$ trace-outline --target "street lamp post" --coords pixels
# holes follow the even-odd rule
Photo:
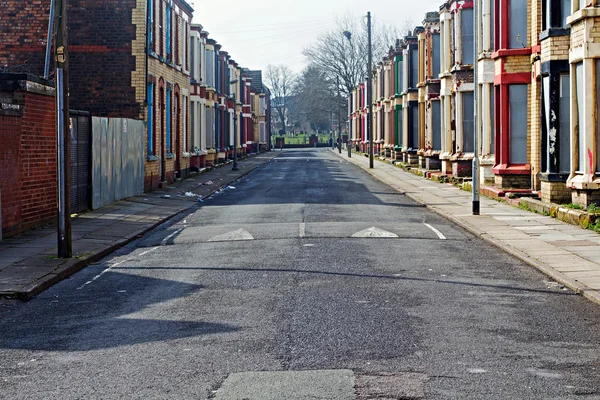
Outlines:
[[[350,135],[351,131],[350,127],[350,123],[351,122],[347,121],[347,145],[348,157],[351,158],[351,139]],[[352,33],[348,31],[344,31],[343,33],[350,43],[352,45],[351,39],[352,35]]]
[[[234,140],[233,159],[233,163],[232,170],[235,171],[239,170],[237,162],[238,157],[237,152],[238,143],[237,122],[236,96],[234,91],[231,97],[233,104],[233,118],[234,124],[233,128],[234,134]],[[231,81],[230,80],[230,84],[236,84],[239,80],[235,79]]]
[[[371,26],[371,14],[369,11],[367,14],[368,44],[368,57],[367,80],[367,99],[368,107],[367,130],[367,134],[369,142],[369,166],[372,170],[374,167],[373,134],[372,129],[372,122],[373,112],[372,105],[373,101],[372,84],[372,49]]]

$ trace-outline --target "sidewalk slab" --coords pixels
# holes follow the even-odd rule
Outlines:
[[[362,169],[380,181],[485,240],[539,270],[553,279],[590,300],[600,304],[600,236],[596,233],[551,217],[532,213],[483,196],[480,199],[481,216],[472,216],[472,194],[455,187],[450,184],[425,179],[386,162],[377,162],[370,170],[368,158],[355,155],[349,159],[346,154],[332,153]]]
[[[239,171],[231,171],[231,163],[173,184],[166,188],[119,201],[97,210],[91,211],[75,216],[72,220],[72,239],[73,259],[57,259],[57,233],[55,227],[44,227],[0,242],[0,296],[14,297],[28,299],[137,238],[181,212],[196,207],[200,204],[198,200],[209,196],[281,154],[279,151],[255,155],[239,161]],[[187,191],[197,195],[192,197],[184,196]]]

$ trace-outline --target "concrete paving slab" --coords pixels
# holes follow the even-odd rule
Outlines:
[[[315,400],[319,399],[326,400],[356,400],[354,389],[355,383],[354,373],[350,370],[316,370],[314,371],[297,371],[247,372],[231,374],[217,391],[215,396],[215,400],[240,400],[244,399],[251,400]]]

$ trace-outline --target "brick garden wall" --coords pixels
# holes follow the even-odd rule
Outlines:
[[[14,235],[28,229],[49,222],[53,222],[56,216],[57,176],[56,164],[57,158],[55,123],[55,100],[52,88],[22,80],[10,81],[21,87],[17,90],[6,90],[6,81],[0,81],[0,102],[4,105],[0,109],[0,182],[0,190],[2,194],[2,228],[4,237]],[[7,112],[5,104],[11,104],[11,110]]]

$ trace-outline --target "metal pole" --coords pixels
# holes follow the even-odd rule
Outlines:
[[[237,162],[238,160],[237,148],[238,146],[237,120],[237,112],[236,107],[235,94],[233,98],[234,102],[233,106],[234,108],[234,113],[233,117],[234,125],[234,146],[233,159],[233,163],[232,170],[235,171],[239,170]]]
[[[56,103],[58,150],[58,233],[58,257],[65,258],[72,257],[71,227],[70,180],[70,135],[68,67],[67,34],[67,0],[58,0],[56,7],[56,15],[58,15],[56,38],[55,42],[56,80]]]
[[[477,80],[478,54],[478,45],[477,47],[478,40],[479,28],[477,24],[478,20],[478,4],[479,0],[474,1],[474,10],[473,14],[474,22],[473,24],[475,33],[474,48],[474,53],[475,57],[474,64],[474,141],[474,154],[472,166],[472,215],[480,215],[479,173],[479,136],[477,118],[477,102],[479,85]]]
[[[51,0],[50,9],[48,28],[47,41],[45,61],[44,76],[45,80],[49,78],[49,73],[52,41],[53,34],[54,18],[55,13],[54,9],[55,5],[55,0]]]
[[[373,101],[372,96],[373,96],[372,89],[372,80],[371,76],[372,70],[372,48],[371,25],[371,14],[369,11],[367,14],[368,44],[368,57],[367,80],[367,98],[368,108],[367,129],[367,133],[369,144],[369,167],[374,169],[373,133],[372,135],[372,105]]]
[[[342,152],[342,147],[341,128],[341,121],[340,104],[339,104],[341,100],[339,82],[339,76],[337,76],[337,101],[338,127],[338,151],[340,155]]]

